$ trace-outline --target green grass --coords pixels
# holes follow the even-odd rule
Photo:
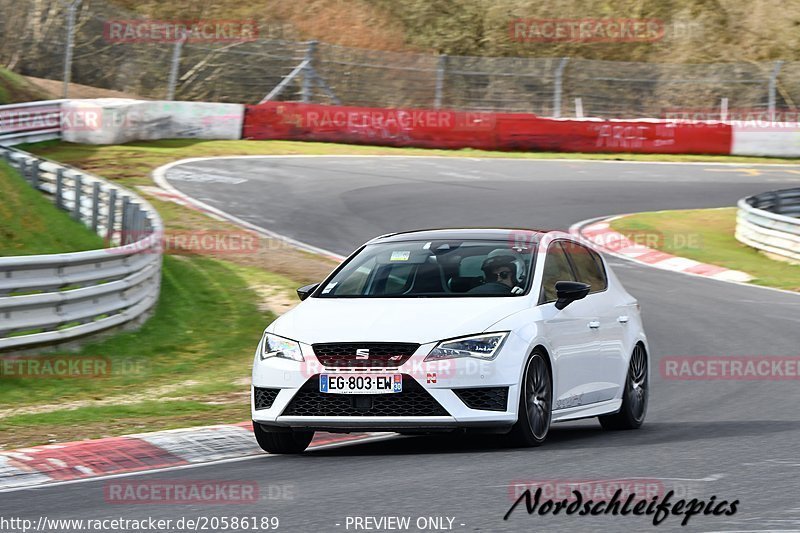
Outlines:
[[[253,287],[263,286],[289,294],[297,282],[252,266],[246,266],[196,254],[164,257],[161,294],[153,316],[138,331],[118,333],[75,350],[61,350],[49,355],[60,358],[95,357],[110,364],[110,371],[92,377],[70,378],[0,376],[0,448],[82,438],[196,424],[241,421],[248,417],[247,384],[254,349],[264,328],[275,318],[273,314],[258,307],[260,296]],[[103,240],[51,204],[40,192],[33,189],[12,169],[0,161],[0,255],[44,254],[102,248]],[[40,406],[50,406],[49,412],[38,412]],[[49,426],[49,434],[41,434],[42,426]],[[25,359],[38,358],[38,354],[28,354]],[[179,218],[179,213],[173,210],[172,217]]]
[[[61,402],[120,395],[141,391],[143,387],[154,388],[182,381],[191,381],[200,384],[223,380],[229,382],[248,375],[255,346],[263,329],[275,317],[257,309],[257,300],[245,277],[260,277],[258,272],[241,273],[242,267],[234,267],[222,261],[203,257],[179,257],[166,256],[164,262],[161,296],[153,317],[137,331],[120,333],[76,351],[58,351],[58,355],[94,356],[110,361],[111,372],[95,378],[76,379],[38,378],[3,379],[0,395],[0,405],[19,407],[50,402],[55,396]]]
[[[44,100],[52,98],[52,96],[32,84],[19,75],[0,66],[0,104],[4,104],[24,102],[38,100]]]
[[[736,208],[712,209],[649,212],[631,215],[612,221],[611,228],[643,244],[679,256],[702,262],[745,272],[755,277],[752,283],[760,285],[796,291],[800,291],[800,266],[769,258],[764,254],[737,241],[734,237],[736,218]]]
[[[0,230],[0,256],[60,253],[95,249],[104,247],[103,240],[83,225],[71,219],[67,212],[56,209],[48,199],[25,182],[21,176],[4,162],[0,161]]]
[[[249,376],[254,350],[264,328],[275,316],[257,307],[258,297],[251,287],[254,283],[291,286],[292,282],[261,271],[199,256],[165,256],[161,294],[154,316],[137,331],[121,333],[73,351],[58,351],[50,357],[95,357],[110,363],[106,372],[83,378],[3,377],[0,381],[0,409],[12,408],[21,414],[8,413],[0,421],[0,447],[40,442],[35,426],[46,424],[60,429],[56,432],[61,439],[70,434],[69,426],[76,424],[98,424],[108,419],[109,414],[124,411],[126,420],[138,419],[180,427],[184,416],[205,414],[204,423],[238,422],[247,418],[248,403],[244,396],[238,403],[234,420],[214,418],[215,412],[230,412],[226,407],[211,407],[210,402],[237,394],[244,394],[250,389],[242,380]],[[157,402],[170,397],[177,397],[188,401],[182,404],[169,400],[159,409],[148,408],[149,402]],[[54,410],[46,414],[26,411],[40,405],[52,404],[58,400]],[[119,405],[91,404],[117,398]],[[144,424],[143,429],[150,429],[153,424]]]
[[[590,160],[737,163],[746,164],[797,163],[796,159],[733,156],[650,154],[532,152],[514,152],[484,151],[472,149],[452,150],[440,150],[417,148],[400,148],[292,141],[265,141],[243,140],[218,141],[176,140],[160,140],[109,146],[105,146],[65,143],[55,141],[23,146],[26,150],[92,171],[110,179],[125,179],[130,184],[150,184],[148,173],[159,166],[179,159],[193,157],[210,157],[230,155],[372,155],[440,156],[451,157],[493,157],[531,159],[575,159]]]

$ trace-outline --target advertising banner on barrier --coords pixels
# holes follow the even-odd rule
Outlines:
[[[367,108],[281,102],[271,102],[245,108],[243,135],[245,139],[277,139],[434,148],[473,148],[495,150],[571,152],[599,152],[729,154],[732,142],[730,125],[713,122],[685,124],[662,120],[549,119],[530,114],[518,114],[439,110]]]

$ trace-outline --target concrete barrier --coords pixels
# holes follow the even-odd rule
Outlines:
[[[61,131],[62,139],[69,142],[93,144],[120,144],[140,140],[177,139],[233,140],[241,138],[244,106],[239,104],[159,101],[144,101],[125,99],[91,99],[87,100],[66,100],[61,107]]]

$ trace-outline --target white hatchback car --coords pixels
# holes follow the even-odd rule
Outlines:
[[[298,289],[301,303],[268,326],[255,353],[251,409],[256,439],[263,449],[272,453],[300,453],[308,446],[316,430],[335,432],[374,431],[421,433],[470,429],[504,433],[517,445],[535,446],[545,442],[551,423],[597,416],[605,429],[639,428],[646,416],[649,382],[648,346],[636,300],[628,294],[600,255],[567,233],[504,229],[441,229],[389,234],[371,240],[350,256],[323,282]]]

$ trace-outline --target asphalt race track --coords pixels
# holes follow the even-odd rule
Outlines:
[[[681,517],[669,516],[655,530],[711,531],[800,530],[800,387],[798,381],[680,381],[661,378],[657,361],[667,356],[800,355],[800,295],[686,276],[612,259],[613,267],[629,291],[639,298],[652,351],[652,387],[647,421],[641,431],[605,433],[595,420],[554,425],[548,444],[538,449],[506,449],[490,437],[405,437],[314,451],[298,457],[272,456],[136,476],[135,480],[253,480],[262,486],[262,501],[256,505],[116,505],[105,502],[101,480],[0,494],[0,515],[59,518],[246,516],[277,516],[281,531],[356,531],[346,517],[409,516],[413,532],[419,517],[451,517],[453,531],[539,531],[648,530],[654,527],[650,516],[528,516],[522,505],[506,521],[502,520],[512,503],[509,485],[518,481],[636,480],[646,485],[673,489],[679,497],[740,501],[737,513],[731,516],[698,515],[682,528]],[[745,195],[798,185],[797,167],[433,158],[318,157],[225,159],[192,162],[169,169],[166,178],[180,191],[256,225],[330,251],[345,255],[368,238],[387,232],[425,227],[504,226],[565,229],[581,220],[604,215],[664,209],[729,206]]]

